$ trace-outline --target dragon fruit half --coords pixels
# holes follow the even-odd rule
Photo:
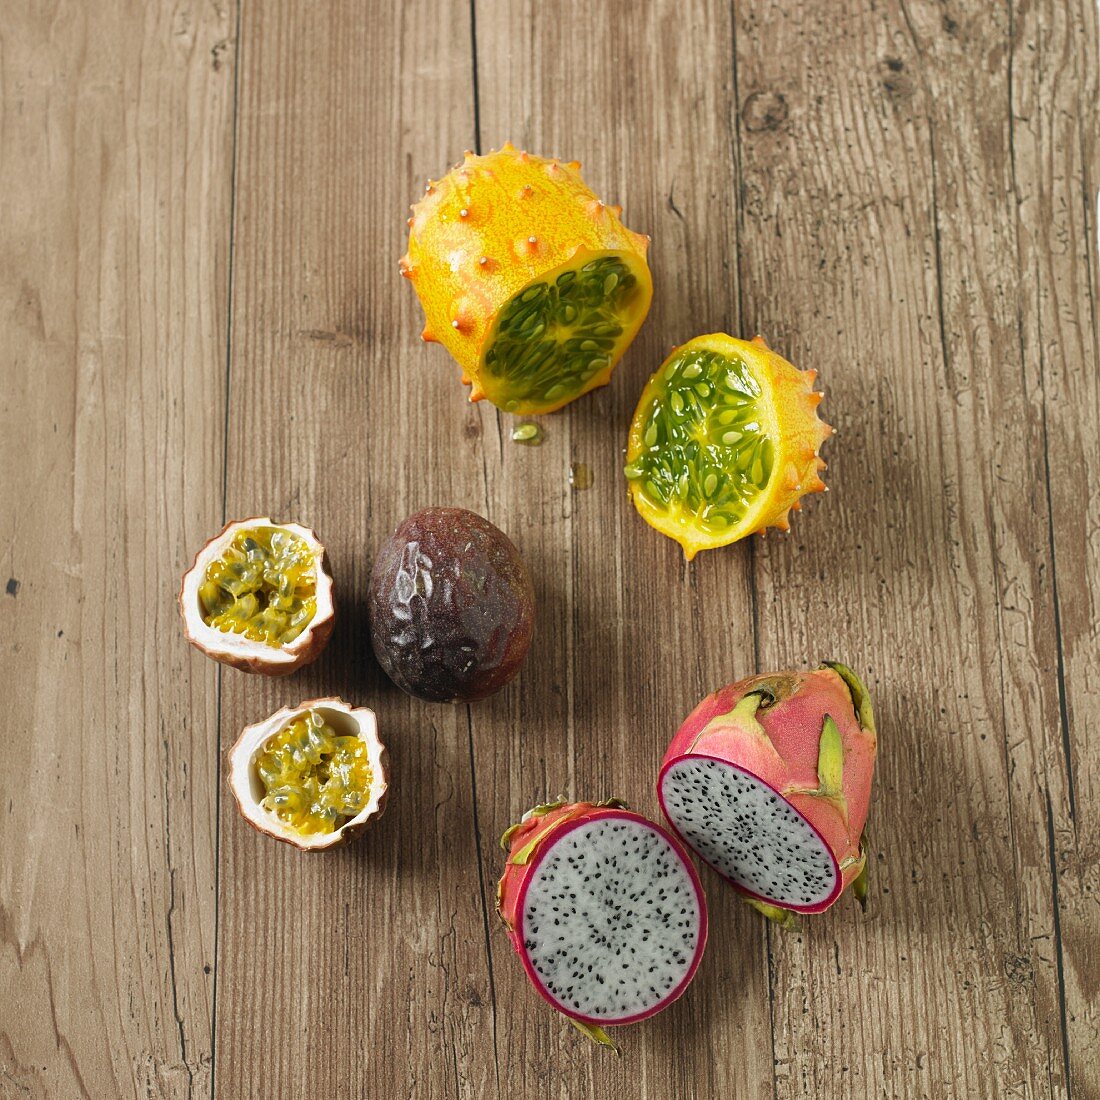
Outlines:
[[[658,781],[658,795],[669,824],[686,843],[767,915],[784,920],[788,911],[815,913],[829,908],[850,883],[862,905],[866,895],[866,858],[861,838],[868,812],[876,748],[876,734],[870,697],[857,676],[843,664],[828,662],[815,671],[775,673],[748,678],[708,696],[683,723],[665,755]]]
[[[707,936],[707,908],[698,875],[680,844],[662,827],[627,809],[624,803],[612,800],[600,803],[556,803],[535,807],[505,833],[500,844],[508,854],[505,871],[498,884],[497,908],[530,980],[549,1003],[595,1041],[613,1046],[602,1027],[641,1021],[668,1006],[683,993],[697,970]]]

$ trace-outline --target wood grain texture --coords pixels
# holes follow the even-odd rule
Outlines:
[[[832,510],[829,522],[808,522],[758,556],[762,664],[844,648],[845,659],[868,674],[882,717],[882,758],[871,832],[877,887],[873,918],[861,927],[840,910],[776,950],[775,981],[781,990],[777,1082],[779,1095],[834,1094],[850,1085],[870,1095],[981,1095],[990,1081],[1011,1082],[1026,1095],[1062,1095],[1065,1089],[1046,806],[1063,791],[1056,684],[1044,671],[1057,663],[1046,525],[1034,521],[1045,509],[1041,391],[1021,346],[1009,103],[1010,28],[1003,12],[946,21],[938,5],[903,4],[890,11],[856,2],[797,22],[776,9],[746,24],[738,46],[745,193],[742,260],[760,274],[745,302],[755,327],[776,334],[798,363],[820,369],[839,434],[833,449],[832,489],[860,507]],[[752,97],[772,105],[762,126]]]
[[[261,511],[311,524],[329,549],[338,610],[334,639],[320,661],[289,680],[271,683],[225,674],[221,744],[280,706],[331,693],[376,709],[393,766],[387,814],[357,846],[325,858],[305,859],[243,826],[228,795],[221,804],[216,1090],[222,1096],[490,1095],[497,1084],[491,1052],[492,999],[479,880],[467,711],[415,704],[385,680],[371,657],[364,602],[373,552],[406,513],[435,502],[484,509],[481,424],[487,414],[458,400],[450,373],[431,361],[419,339],[418,307],[396,269],[404,246],[406,210],[430,169],[437,171],[474,140],[470,16],[464,6],[415,3],[375,6],[369,19],[351,5],[245,5],[242,29],[228,436],[228,518]]]
[[[439,1097],[1100,1097],[1100,751],[1088,735],[1100,719],[1100,492],[1100,335],[1097,328],[1098,30],[1094,4],[877,2],[491,0],[243,3],[18,5],[0,28],[0,331],[5,336],[0,477],[2,701],[36,731],[33,749],[10,765],[0,815],[0,1096]],[[692,990],[665,1014],[621,1033],[621,1059],[587,1044],[530,990],[492,909],[502,829],[546,796],[621,797],[653,816],[655,768],[676,725],[704,692],[750,671],[845,658],[874,691],[882,735],[867,916],[848,899],[795,934],[771,930],[708,872],[711,942]],[[450,358],[420,342],[421,310],[397,272],[408,204],[466,150],[506,141],[582,161],[587,182],[653,240],[654,309],[609,387],[544,420],[540,448],[512,444],[513,418],[467,401]],[[701,555],[691,564],[633,513],[620,472],[626,428],[641,385],[674,343],[714,329],[765,337],[825,388],[830,491],[797,516],[792,534]],[[513,537],[533,572],[541,616],[523,676],[497,697],[472,707],[425,706],[398,693],[371,658],[364,599],[374,551],[404,515],[432,503],[476,509]],[[277,683],[216,668],[179,638],[173,599],[184,564],[225,519],[263,511],[314,526],[330,551],[339,613],[334,639],[317,665]],[[394,767],[387,815],[353,848],[313,857],[267,841],[238,819],[219,759],[245,724],[319,693],[375,707]],[[593,470],[591,490],[569,488],[573,463]]]
[[[1100,658],[1100,490],[1084,472],[1099,468],[1100,454],[1100,342],[1096,254],[1100,147],[1100,31],[1096,6],[1066,9],[1054,3],[1023,8],[1011,24],[1012,182],[1017,205],[1021,345],[1030,388],[1038,390],[1044,451],[1040,471],[1048,492],[1037,517],[1050,543],[1038,553],[1037,569],[1048,578],[1054,629],[1061,647],[1041,668],[1046,692],[1058,702],[1058,721],[1047,723],[1047,840],[1056,923],[1054,940],[1044,950],[1053,957],[1061,995],[1059,1003],[1069,1087],[1074,1097],[1100,1095],[1100,789],[1100,749],[1086,734],[1096,723]],[[1040,477],[1039,462],[1023,476]]]
[[[0,314],[4,337],[0,496],[6,593],[0,604],[3,698],[8,746],[0,833],[0,1096],[55,1098],[206,1095],[210,1089],[215,893],[216,695],[203,661],[180,646],[175,594],[184,564],[220,514],[231,147],[233,15],[217,6],[12,4],[0,22]]]

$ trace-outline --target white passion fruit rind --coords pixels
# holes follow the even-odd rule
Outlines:
[[[277,523],[266,517],[251,517],[231,522],[203,546],[182,581],[179,602],[185,636],[190,643],[213,659],[241,670],[271,676],[284,676],[315,660],[324,648],[334,625],[333,581],[326,567],[325,549],[312,530],[296,523]]]
[[[338,846],[355,837],[383,812],[388,788],[387,750],[378,737],[375,713],[368,708],[353,708],[339,698],[320,698],[283,708],[263,721],[245,728],[228,754],[228,782],[243,818],[259,831],[307,852]]]

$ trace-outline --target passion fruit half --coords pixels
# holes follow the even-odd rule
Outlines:
[[[229,784],[243,818],[261,832],[303,850],[314,851],[341,845],[360,833],[383,812],[388,788],[387,753],[378,736],[375,713],[367,708],[353,708],[339,698],[321,698],[282,709],[265,720],[245,728],[229,753]]]
[[[272,676],[286,675],[318,658],[334,626],[332,579],[326,568],[325,549],[313,531],[296,523],[276,523],[267,517],[252,517],[231,522],[201,548],[181,584],[179,603],[186,639],[208,656],[240,670]]]

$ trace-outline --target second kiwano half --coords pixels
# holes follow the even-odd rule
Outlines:
[[[800,509],[802,496],[826,489],[819,475],[825,466],[818,449],[834,430],[816,415],[823,395],[813,389],[816,372],[799,370],[769,347],[760,336],[746,342],[720,332],[694,338],[673,351],[653,375],[641,395],[630,427],[624,471],[633,503],[645,522],[680,544],[688,561],[700,550],[717,548],[772,527],[788,531],[790,511]]]

